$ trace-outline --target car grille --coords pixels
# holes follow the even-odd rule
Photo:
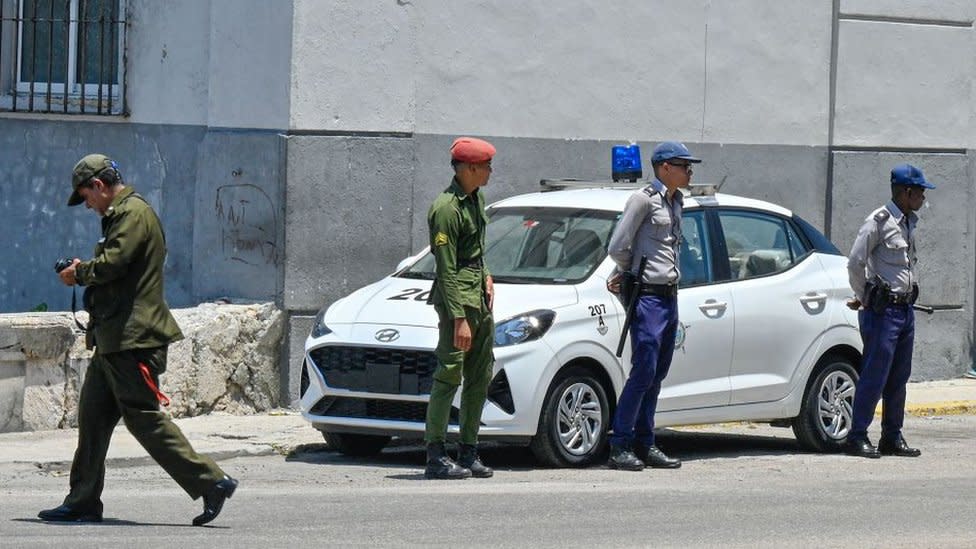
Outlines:
[[[425,422],[427,407],[427,402],[414,402],[348,397],[334,397],[329,396],[321,398],[310,411],[311,414],[320,416],[349,417],[369,419],[408,421],[417,422]],[[452,407],[450,415],[450,424],[458,424],[458,408]]]
[[[430,393],[437,362],[434,352],[382,348],[339,346],[326,346],[309,351],[309,357],[330,387],[366,392],[418,395]]]

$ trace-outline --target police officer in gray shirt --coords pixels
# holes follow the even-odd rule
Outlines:
[[[612,425],[609,468],[638,471],[647,466],[658,468],[680,468],[680,461],[667,456],[654,444],[654,416],[661,385],[669,370],[673,354],[678,320],[677,288],[680,277],[678,258],[681,240],[682,195],[680,189],[688,186],[693,172],[690,164],[701,162],[682,143],[665,142],[658,145],[651,154],[655,178],[648,186],[634,193],[629,199],[608,246],[608,252],[620,271],[607,282],[611,292],[619,292],[622,271],[642,277],[644,284],[640,295],[634,297],[637,301],[631,326],[632,367],[620,396]],[[643,273],[636,273],[642,255],[648,259]]]
[[[920,450],[908,446],[902,434],[907,382],[910,376],[915,326],[913,304],[917,296],[915,229],[918,218],[915,213],[925,203],[925,190],[935,188],[917,167],[902,163],[891,170],[891,200],[868,216],[861,227],[850,252],[848,267],[850,284],[857,298],[848,304],[858,310],[859,326],[864,347],[861,373],[855,389],[851,427],[844,447],[849,455],[878,459],[882,455],[916,457],[921,454]],[[877,449],[870,443],[867,434],[876,406],[883,396],[883,403],[881,439]]]

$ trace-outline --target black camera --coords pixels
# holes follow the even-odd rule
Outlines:
[[[73,260],[68,258],[61,258],[56,261],[54,266],[55,272],[59,273],[68,267],[72,265]]]

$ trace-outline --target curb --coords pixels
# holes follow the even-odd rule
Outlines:
[[[976,414],[976,401],[968,400],[962,400],[960,401],[946,401],[935,403],[923,403],[908,405],[905,411],[906,415],[918,416],[922,417],[927,416],[950,415],[969,415]],[[880,406],[876,411],[876,416],[882,412]]]

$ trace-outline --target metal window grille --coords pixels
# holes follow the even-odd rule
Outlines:
[[[0,0],[0,111],[17,112],[106,115],[128,115],[125,91],[125,37],[126,31],[125,0]]]

